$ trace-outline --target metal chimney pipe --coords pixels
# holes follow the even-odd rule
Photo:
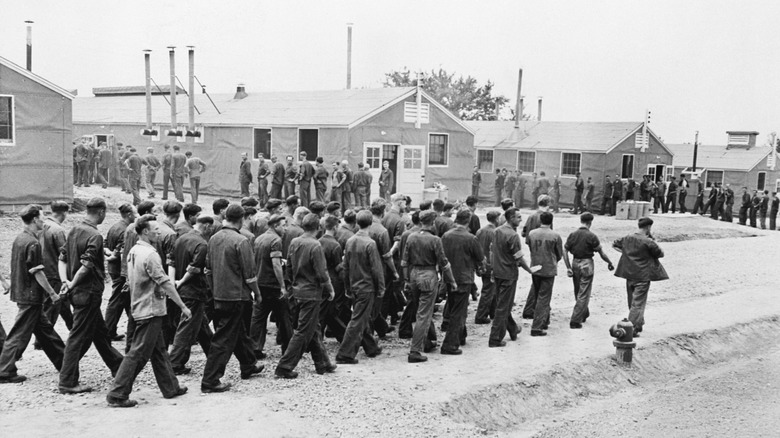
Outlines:
[[[541,95],[538,99],[538,113],[537,120],[540,121],[542,120],[542,98]]]
[[[151,131],[152,127],[152,110],[151,89],[150,58],[151,50],[147,49],[144,50],[145,72],[145,86],[146,108],[146,129]]]
[[[170,74],[170,91],[171,123],[171,131],[177,131],[176,112],[176,87],[175,64],[175,46],[169,46]]]
[[[522,117],[523,105],[523,101],[521,91],[523,70],[519,69],[518,81],[517,92],[516,111],[515,122],[515,128],[519,128]]]
[[[353,23],[347,23],[347,70],[346,89],[351,89],[351,80],[352,72],[351,74],[352,54],[352,29]]]
[[[497,96],[495,104],[495,114],[496,120],[500,120],[500,100]]]
[[[195,131],[195,105],[194,98],[195,93],[194,90],[195,85],[194,78],[194,56],[195,58],[194,50],[194,46],[188,46],[189,64],[189,105],[188,112],[189,118],[188,131]]]
[[[33,21],[28,20],[24,22],[27,23],[26,47],[26,67],[28,71],[32,71],[32,27]]]

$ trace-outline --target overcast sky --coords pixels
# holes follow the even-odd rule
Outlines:
[[[152,76],[159,84],[168,83],[167,45],[177,45],[177,73],[183,80],[187,74],[185,45],[196,45],[196,74],[211,92],[233,92],[237,83],[246,83],[248,92],[345,88],[346,69],[346,22],[354,22],[353,87],[380,87],[385,73],[394,69],[430,70],[438,68],[495,82],[497,92],[515,99],[518,68],[524,68],[523,93],[535,117],[537,96],[544,96],[543,120],[564,121],[642,121],[646,107],[652,111],[651,128],[669,143],[692,142],[697,129],[704,144],[725,144],[727,130],[759,130],[763,144],[770,132],[780,129],[780,57],[780,2],[766,1],[509,1],[269,1],[137,0],[122,2],[87,0],[0,0],[4,25],[0,26],[0,55],[23,66],[25,62],[25,20],[33,20],[33,71],[66,88],[79,90],[80,96],[91,95],[91,87],[144,84],[142,49],[152,49]]]

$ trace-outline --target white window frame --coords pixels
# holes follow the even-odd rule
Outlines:
[[[623,154],[621,160],[621,179],[634,179],[635,170],[636,164],[636,158],[635,154]],[[631,175],[627,176],[624,176],[623,173],[624,161],[626,156],[631,156],[631,165],[632,163],[631,170]]]
[[[706,174],[704,181],[704,187],[705,189],[710,188],[712,188],[712,184],[709,188],[708,185],[710,177],[710,172],[720,172],[721,174],[721,184],[722,184],[725,177],[725,172],[724,170],[716,169],[707,169]]]
[[[757,173],[756,188],[758,191],[762,191],[766,190],[767,182],[767,172],[765,171],[760,171]],[[758,184],[761,174],[764,174],[764,186],[759,188]]]
[[[0,94],[0,97],[9,97],[11,100],[11,131],[12,138],[10,142],[4,141],[0,141],[0,146],[12,147],[16,146],[17,139],[16,134],[16,118],[15,97],[14,95]]]
[[[195,131],[200,133],[200,136],[196,137],[194,137],[194,143],[197,144],[201,144],[205,143],[205,133],[206,135],[205,129],[206,129],[204,125],[195,125]]]
[[[295,162],[299,162],[301,149],[300,148],[300,130],[317,130],[317,155],[320,155],[319,151],[320,141],[320,127],[303,127],[297,127],[296,146],[297,153],[294,159]],[[307,161],[314,162],[317,157],[309,157],[307,154]]]
[[[536,151],[522,151],[518,150],[516,154],[516,164],[515,168],[518,170],[521,170],[525,173],[529,172],[530,171],[526,171],[528,170],[520,169],[519,163],[519,159],[520,153],[532,153],[533,155],[533,168],[530,172],[532,173],[535,173],[537,168],[537,155]]]
[[[263,158],[268,161],[273,155],[273,128],[271,127],[253,126],[252,131],[253,142],[252,143],[252,151],[254,156],[252,158],[253,161],[259,161],[255,153],[255,135],[254,131],[257,129],[267,130],[270,131],[271,139],[271,143],[269,149],[269,156]],[[318,140],[319,142],[319,137]]]
[[[159,125],[153,125],[152,129],[157,131],[157,135],[151,136],[151,141],[154,142],[159,142],[161,137],[161,126]]]
[[[427,147],[425,153],[425,160],[427,167],[433,167],[444,168],[449,167],[450,159],[450,144],[449,140],[450,136],[449,133],[437,132],[428,132],[428,138]],[[442,135],[446,137],[446,160],[445,164],[430,164],[430,156],[431,136],[433,135]]]
[[[564,178],[576,178],[576,174],[563,174],[563,167],[564,155],[568,154],[571,155],[579,155],[580,159],[579,160],[579,165],[577,171],[581,173],[582,165],[582,152],[561,152],[560,156],[559,171],[559,177]]]
[[[495,154],[496,150],[488,148],[477,148],[476,151],[477,151],[476,156],[476,160],[475,164],[477,167],[479,173],[485,173],[485,174],[494,172],[495,164]],[[479,168],[480,167],[479,152],[481,151],[489,151],[493,153],[492,157],[489,171],[486,170],[484,171]]]

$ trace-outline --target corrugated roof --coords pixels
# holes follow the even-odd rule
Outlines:
[[[722,170],[731,170],[748,171],[757,165],[760,161],[764,159],[772,152],[772,148],[768,147],[756,147],[749,149],[735,148],[727,149],[725,145],[699,145],[697,156],[697,168],[702,168]],[[693,162],[693,144],[669,144],[668,147],[674,152],[673,163],[674,166],[683,168],[692,166]]]
[[[233,94],[211,94],[212,98],[222,114],[217,113],[205,94],[196,93],[195,104],[202,114],[196,116],[196,124],[238,126],[248,125],[257,126],[346,126],[363,117],[393,104],[415,88],[391,88],[359,89],[328,91],[275,92],[251,93],[243,99],[235,100]],[[145,123],[146,117],[145,96],[109,96],[105,97],[77,97],[73,103],[73,123]],[[170,124],[170,107],[163,96],[152,96],[152,111],[154,124]],[[188,96],[177,95],[177,123],[186,124],[188,111]]]
[[[606,152],[629,135],[633,133],[642,126],[642,122],[584,122],[526,121],[521,122],[518,130],[513,121],[473,121],[467,123],[475,132],[475,147],[479,147],[536,150],[572,150],[590,152]]]
[[[0,57],[0,64],[10,69],[23,76],[24,76],[65,97],[72,100],[75,96],[67,90],[28,70],[16,64],[5,58]]]
[[[146,90],[145,86],[119,86],[117,87],[104,87],[92,88],[92,93],[96,96],[132,95],[145,95]],[[170,93],[170,85],[162,85],[158,87],[152,85],[151,92],[153,94]],[[185,91],[182,87],[176,86],[176,92],[182,95]]]

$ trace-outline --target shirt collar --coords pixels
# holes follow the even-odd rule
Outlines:
[[[138,245],[145,246],[150,248],[154,248],[151,244],[144,241],[140,239],[137,242]]]
[[[97,229],[97,225],[89,219],[87,218],[85,218],[82,222],[82,223],[91,227]]]

